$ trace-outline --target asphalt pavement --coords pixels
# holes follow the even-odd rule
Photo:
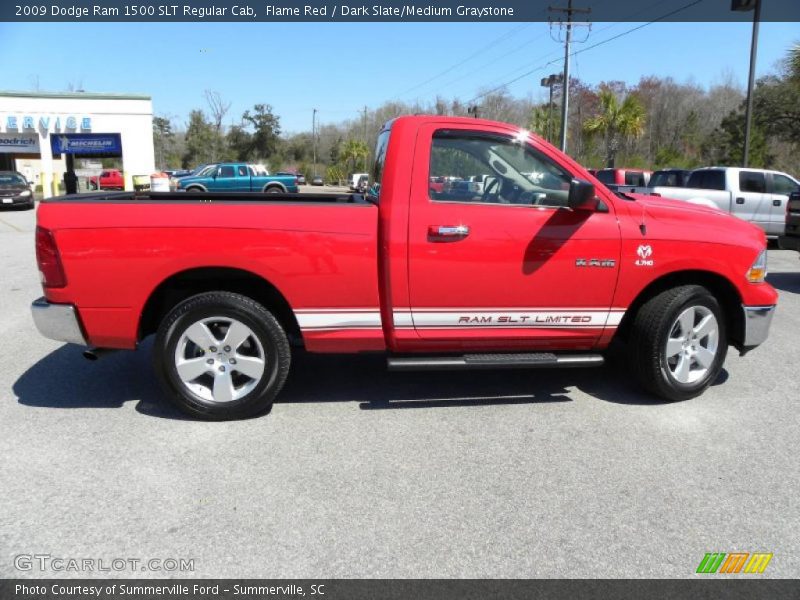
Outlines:
[[[771,552],[774,556],[762,577],[796,577],[800,571],[798,336],[800,332],[800,261],[796,252],[770,250],[770,279],[782,296],[769,341],[744,358],[731,351],[720,379],[703,397],[674,404],[656,403],[630,383],[623,369],[449,373],[387,373],[381,357],[296,357],[287,387],[269,416],[242,422],[211,423],[188,420],[162,401],[151,367],[150,342],[136,352],[116,352],[92,364],[81,357],[81,348],[46,340],[35,331],[28,304],[41,294],[33,247],[34,212],[0,212],[0,336],[8,363],[0,374],[0,577],[86,576],[307,577],[692,577],[705,552]],[[194,571],[131,568],[99,573],[29,568],[14,557],[34,555],[102,561],[107,567],[116,558],[193,560]]]

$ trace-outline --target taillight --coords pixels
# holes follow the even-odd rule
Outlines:
[[[37,261],[43,286],[51,288],[61,288],[66,286],[66,278],[60,256],[53,233],[49,230],[37,225],[36,232],[36,251]]]

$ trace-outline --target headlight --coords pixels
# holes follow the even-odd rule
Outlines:
[[[764,281],[767,274],[767,250],[763,249],[747,272],[746,275],[747,280],[752,283],[759,283]]]
[[[25,198],[30,197],[32,194],[30,190],[25,190],[20,193],[20,197]]]

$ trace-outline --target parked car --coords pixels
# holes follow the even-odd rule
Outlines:
[[[800,191],[791,192],[787,204],[785,222],[785,231],[783,235],[779,237],[778,243],[781,249],[800,251]]]
[[[685,187],[692,170],[682,169],[662,169],[656,171],[652,174],[648,183],[648,187]]]
[[[110,190],[114,189],[119,190],[124,190],[125,185],[123,175],[121,171],[116,169],[108,169],[102,171],[99,176],[92,176],[88,178],[87,182],[89,189],[96,190]]]
[[[320,176],[314,176],[311,181],[311,185],[314,186],[322,186],[324,185],[324,181],[322,177]]]
[[[32,188],[30,184],[22,174],[16,171],[0,171],[0,207],[4,208],[9,207],[17,207],[34,208],[34,196]]]
[[[240,192],[297,193],[297,178],[293,175],[272,175],[261,165],[242,163],[221,163],[207,166],[196,175],[181,178],[176,181],[176,189],[190,192]]]
[[[312,353],[385,352],[389,368],[399,370],[599,366],[614,339],[629,348],[627,369],[648,392],[667,400],[684,400],[701,394],[720,374],[730,343],[744,353],[765,341],[779,295],[765,280],[767,251],[763,230],[718,210],[641,194],[623,197],[589,181],[589,173],[568,156],[517,126],[476,119],[439,116],[403,116],[387,123],[379,134],[370,194],[265,195],[232,204],[213,192],[187,196],[184,202],[166,202],[158,195],[69,196],[42,201],[38,210],[37,259],[45,295],[31,307],[37,327],[46,337],[106,349],[133,349],[154,333],[154,363],[166,396],[189,415],[210,419],[246,418],[268,411],[291,370],[292,344]],[[429,181],[453,164],[491,177],[479,201],[430,194]],[[538,184],[524,173],[548,173]]]
[[[783,234],[785,226],[786,208],[789,194],[800,189],[800,182],[786,173],[760,169],[732,167],[708,167],[695,170],[689,176],[686,187],[651,187],[648,191],[653,194],[719,209],[756,225],[765,231],[767,237],[774,239]]]
[[[623,169],[615,168],[598,169],[594,175],[598,180],[607,185],[643,187],[647,186],[652,172],[648,170],[624,168]]]
[[[349,186],[350,190],[354,191],[358,191],[358,182],[362,176],[368,176],[368,173],[356,173],[350,175],[349,180]]]
[[[357,187],[357,192],[364,194],[369,188],[369,175],[362,175],[359,179]]]

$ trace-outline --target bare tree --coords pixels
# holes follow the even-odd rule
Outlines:
[[[223,142],[223,122],[225,117],[229,111],[231,106],[231,102],[226,102],[218,91],[206,89],[203,94],[209,109],[212,124],[216,134],[214,138],[212,152],[212,162],[219,160],[221,152],[221,146]]]

